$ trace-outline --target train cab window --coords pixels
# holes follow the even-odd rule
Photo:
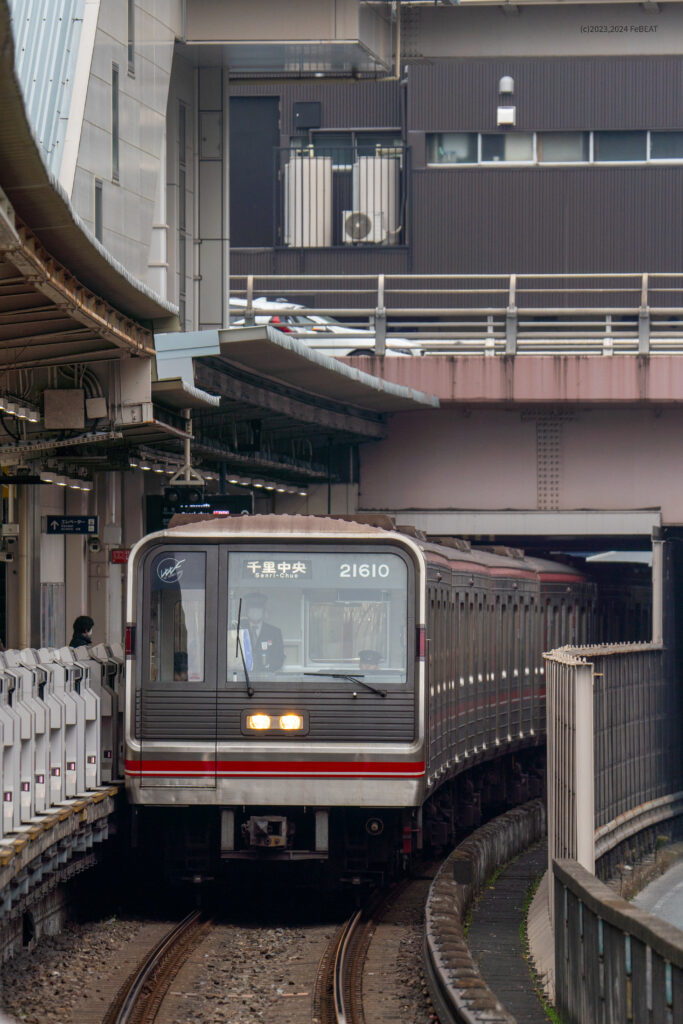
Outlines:
[[[165,550],[150,561],[150,592],[149,677],[151,682],[169,681],[195,683],[204,681],[206,553]]]
[[[330,676],[341,673],[360,674],[371,682],[405,683],[407,676],[408,600],[408,569],[403,557],[393,553],[299,551],[301,552],[230,552],[228,568],[228,681],[244,683],[245,669],[251,680],[291,680],[294,674],[305,681],[308,675]]]

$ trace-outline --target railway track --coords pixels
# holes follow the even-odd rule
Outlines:
[[[404,880],[396,885],[375,895],[364,908],[356,910],[339,930],[322,958],[316,984],[316,993],[314,1001],[315,1017],[322,1024],[365,1024],[362,985],[363,971],[368,950],[374,932],[379,921],[410,884],[410,880]]]
[[[126,982],[119,991],[105,1019],[103,1024],[153,1024],[168,988],[192,950],[201,942],[212,925],[210,921],[202,921],[200,911],[194,911],[181,920],[153,949],[137,971]]]

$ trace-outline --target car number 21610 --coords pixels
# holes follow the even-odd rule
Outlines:
[[[358,563],[343,563],[340,567],[339,574],[340,578],[378,578],[385,579],[389,576],[390,570],[389,566],[385,563],[376,564]]]

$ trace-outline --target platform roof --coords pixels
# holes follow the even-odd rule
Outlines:
[[[217,417],[258,418],[263,430],[278,438],[303,436],[313,431],[324,432],[337,443],[377,439],[386,435],[386,414],[439,406],[438,399],[405,385],[398,385],[366,373],[312,349],[301,339],[265,325],[252,327],[236,327],[223,330],[156,335],[157,373],[160,382],[175,377],[192,381],[201,391],[220,396],[221,402]],[[200,413],[197,423],[208,422]]]

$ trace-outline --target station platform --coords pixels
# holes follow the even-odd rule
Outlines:
[[[522,941],[522,925],[526,911],[530,887],[547,868],[547,846],[544,842],[530,849],[508,864],[490,886],[486,886],[474,909],[468,936],[468,943],[471,954],[487,985],[506,1009],[521,1024],[544,1024],[549,1019],[535,989]]]

